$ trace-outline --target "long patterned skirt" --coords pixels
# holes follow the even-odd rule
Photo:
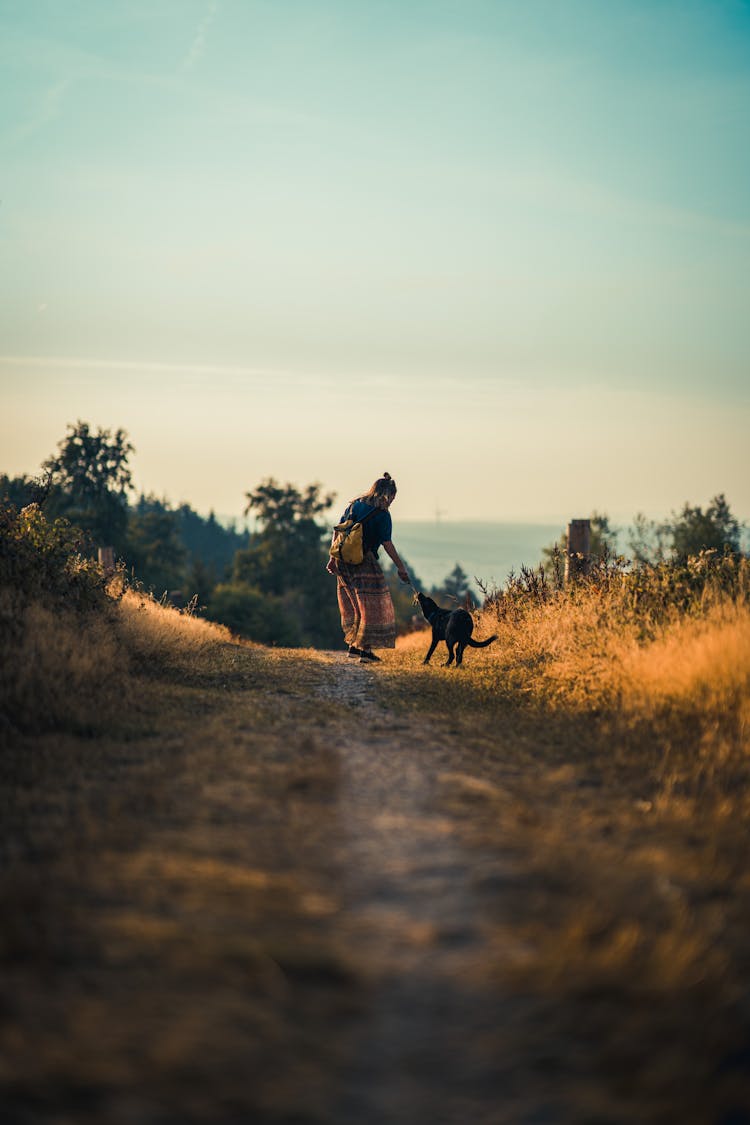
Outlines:
[[[345,643],[366,650],[395,647],[395,618],[392,600],[383,572],[373,554],[369,551],[362,564],[354,566],[338,560],[336,564],[337,580],[337,594]]]

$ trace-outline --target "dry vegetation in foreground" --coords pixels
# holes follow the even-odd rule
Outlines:
[[[98,566],[78,553],[80,533],[62,520],[50,525],[36,504],[19,512],[11,508],[0,509],[0,743],[20,732],[60,731],[90,734],[106,732],[133,717],[139,674],[167,673],[184,678],[201,674],[207,659],[214,668],[223,668],[231,635],[225,628],[167,609],[152,598],[127,588],[121,572],[108,580]]]
[[[0,737],[12,737],[13,732],[65,731],[91,735],[127,725],[136,712],[140,676],[168,676],[188,681],[208,675],[214,681],[219,673],[231,674],[237,644],[227,629],[166,607],[147,596],[131,591],[87,614],[34,602],[15,611],[12,591],[0,592],[0,617],[13,618],[14,627],[5,637],[0,684],[0,707],[5,721],[0,727]]]
[[[746,800],[749,773],[748,740],[750,733],[750,559],[691,558],[683,569],[660,566],[626,574],[617,566],[572,589],[554,591],[536,581],[494,595],[478,618],[477,637],[497,632],[498,640],[490,649],[467,652],[468,689],[452,692],[453,706],[480,715],[499,701],[597,722],[609,740],[610,752],[636,754],[639,743],[649,745],[665,781],[677,770],[681,790],[706,798]],[[422,636],[401,638],[400,649],[413,668],[427,645]],[[453,682],[446,670],[441,688]]]
[[[746,563],[712,582],[643,575],[636,590],[619,575],[564,594],[515,591],[490,605],[477,633],[500,633],[492,649],[468,652],[463,670],[422,667],[427,635],[410,636],[374,670],[326,654],[237,645],[225,631],[128,592],[107,591],[62,550],[42,583],[6,582],[1,597],[0,808],[0,1082],[4,1119],[13,1125],[41,1122],[347,1122],[625,1123],[736,1124],[750,1119],[750,926],[748,724],[750,641]],[[18,560],[0,557],[6,579]],[[82,593],[71,608],[70,583]]]

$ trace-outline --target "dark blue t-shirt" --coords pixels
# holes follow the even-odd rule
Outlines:
[[[383,543],[392,540],[392,518],[387,510],[382,509],[377,511],[363,523],[363,546],[365,553],[371,550],[377,557],[378,549]],[[363,519],[369,512],[373,510],[373,506],[363,500],[357,499],[349,506],[342,517],[342,521],[350,516],[358,521]]]

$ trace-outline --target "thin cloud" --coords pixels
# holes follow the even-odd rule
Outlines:
[[[198,25],[192,43],[179,68],[183,73],[191,69],[204,54],[208,33],[217,13],[218,7],[218,0],[211,0],[202,19]]]
[[[127,374],[133,377],[154,377],[174,378],[198,382],[209,376],[225,386],[240,384],[258,384],[299,387],[313,385],[317,388],[333,388],[339,385],[339,376],[334,372],[312,370],[215,363],[188,363],[70,356],[28,355],[0,355],[0,381],[4,378],[3,369],[16,370],[32,369],[47,374],[51,372],[70,372],[75,377],[97,381],[103,373]],[[398,392],[404,382],[401,373],[381,370],[373,372],[357,372],[358,386]],[[453,375],[441,375],[433,372],[430,376],[431,387],[436,391],[451,393],[464,386],[464,379],[457,380]],[[494,386],[503,385],[509,388],[522,385],[521,381],[494,378]]]
[[[167,363],[157,361],[121,360],[102,358],[20,355],[0,355],[0,366],[43,368],[57,368],[67,370],[105,370],[109,371],[197,375],[257,376],[261,377],[278,376],[279,372],[273,369],[240,366],[234,365]],[[47,307],[47,304],[40,306],[40,310]]]
[[[29,369],[39,371],[43,378],[53,373],[69,376],[73,381],[87,382],[100,382],[102,376],[108,374],[126,375],[134,379],[156,379],[179,384],[201,384],[211,378],[215,387],[235,388],[239,386],[256,386],[283,385],[294,389],[311,384],[333,386],[336,381],[334,376],[327,377],[308,372],[240,365],[209,363],[186,363],[68,356],[0,355],[0,384],[16,372]]]

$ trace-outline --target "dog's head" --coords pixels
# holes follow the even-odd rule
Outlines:
[[[434,600],[427,596],[421,593],[417,594],[417,600],[424,616],[429,622],[431,618],[440,608]]]

